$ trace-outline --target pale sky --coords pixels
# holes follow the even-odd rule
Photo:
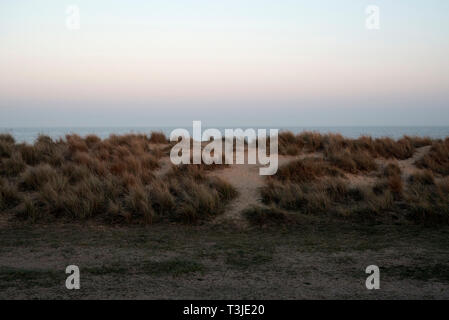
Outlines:
[[[192,120],[201,120],[211,126],[247,126],[432,125],[449,125],[449,0],[316,0],[312,1],[288,0],[158,0],[154,1],[84,0],[1,0],[0,5],[0,126],[173,126],[191,124]],[[368,30],[365,26],[367,5],[377,5],[380,10],[380,30]],[[80,30],[69,30],[66,25],[68,5],[76,5],[80,12]]]

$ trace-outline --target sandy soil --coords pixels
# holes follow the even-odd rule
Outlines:
[[[319,224],[290,229],[250,229],[243,231],[205,226],[200,227],[167,225],[157,225],[149,227],[104,228],[88,225],[23,226],[0,230],[0,299],[230,299],[449,299],[449,282],[447,262],[449,258],[449,228],[429,229],[419,227],[389,226],[325,225]],[[65,267],[71,264],[78,265],[81,273],[81,289],[76,291],[65,289]],[[380,267],[380,290],[371,291],[365,288],[366,267],[373,264]]]

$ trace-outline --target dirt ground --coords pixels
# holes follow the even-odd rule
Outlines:
[[[259,229],[255,228],[239,229],[208,224],[203,226],[157,225],[147,227],[137,226],[114,228],[88,224],[10,226],[0,229],[0,299],[235,299],[449,299],[449,228],[428,228],[416,226],[364,226],[348,224],[339,225],[315,223],[289,228]],[[65,286],[65,267],[72,264],[78,265],[81,275],[81,290],[68,290]],[[367,290],[365,268],[373,264],[380,267],[380,290]]]

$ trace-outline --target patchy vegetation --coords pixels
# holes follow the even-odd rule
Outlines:
[[[442,179],[437,183],[432,173],[428,171],[423,172],[418,172],[410,176],[408,184],[408,191],[405,197],[408,215],[416,221],[421,223],[432,222],[437,224],[440,223],[449,223],[449,178]]]
[[[294,214],[313,215],[320,217],[335,217],[375,222],[384,221],[392,222],[441,223],[449,223],[449,210],[448,181],[446,177],[449,173],[449,138],[442,140],[433,140],[426,138],[405,136],[400,139],[362,137],[355,139],[345,138],[339,134],[322,134],[314,132],[305,132],[295,135],[290,132],[282,132],[279,137],[279,153],[285,155],[304,155],[305,157],[292,161],[279,168],[277,174],[266,179],[266,183],[260,190],[263,203],[271,207],[248,210],[245,214],[248,220],[255,225],[271,224],[274,220],[284,225],[293,219],[282,210],[287,210]],[[414,162],[416,166],[415,173],[403,172],[397,161],[410,159],[419,147],[431,146],[430,152]],[[312,156],[307,156],[308,153],[320,153]]]
[[[341,170],[335,166],[327,162],[320,158],[314,158],[310,157],[303,159],[299,160],[295,160],[289,163],[284,166],[280,167],[274,177],[279,180],[283,181],[302,182],[307,182],[312,181],[324,176],[335,176],[333,177],[344,176]]]
[[[35,221],[49,221],[61,218],[71,220],[82,220],[94,218],[113,223],[141,223],[150,224],[164,219],[189,223],[196,223],[221,213],[229,200],[236,196],[236,191],[231,185],[217,178],[208,178],[201,167],[172,167],[165,176],[156,176],[154,171],[160,167],[159,161],[169,146],[166,137],[161,133],[153,133],[149,136],[132,134],[120,136],[113,135],[103,140],[94,135],[83,137],[68,134],[65,139],[54,141],[48,137],[40,136],[33,145],[16,143],[10,135],[0,135],[0,151],[1,157],[0,170],[2,177],[0,181],[0,210],[14,212],[20,218]]]
[[[297,155],[303,152],[323,152],[329,157],[335,157],[342,153],[348,155],[357,155],[356,158],[365,157],[367,153],[372,157],[394,158],[399,159],[406,159],[412,156],[416,148],[432,144],[432,140],[428,138],[414,137],[405,136],[397,141],[390,138],[378,138],[374,139],[370,137],[364,136],[354,139],[346,138],[339,134],[322,134],[315,132],[305,132],[295,135],[290,132],[281,132],[279,135],[279,153],[285,155]]]
[[[76,220],[94,219],[111,223],[135,223],[150,224],[165,220],[194,224],[210,219],[223,212],[227,204],[237,196],[236,188],[208,171],[229,167],[229,165],[188,165],[165,167],[161,172],[161,158],[166,157],[172,145],[161,131],[148,134],[113,135],[103,140],[94,135],[85,136],[67,135],[65,139],[53,140],[46,136],[39,136],[34,144],[16,143],[11,135],[0,134],[0,210],[31,221]],[[350,140],[338,134],[324,134],[305,132],[295,135],[289,131],[279,134],[279,153],[285,155],[302,155],[280,167],[276,175],[266,178],[265,185],[260,189],[261,201],[269,207],[258,206],[249,208],[242,213],[252,224],[260,225],[297,223],[294,214],[306,216],[331,217],[369,221],[436,223],[449,223],[449,181],[449,138],[442,140],[405,136],[400,139],[362,137]],[[417,149],[425,146],[431,151],[417,158],[412,158]],[[411,166],[414,161],[416,172],[403,171],[404,165]]]
[[[340,169],[331,162],[320,159],[306,158],[291,162],[280,168],[277,174],[272,177],[268,177],[264,186],[260,190],[263,203],[270,206],[270,209],[252,209],[245,212],[247,219],[253,224],[258,225],[269,224],[276,220],[281,224],[289,223],[293,219],[278,209],[286,210],[297,214],[314,215],[322,217],[335,217],[375,222],[385,221],[398,223],[409,221],[428,224],[449,223],[449,178],[435,178],[431,170],[417,170],[406,178],[402,176],[401,170],[397,163],[389,163],[371,177],[375,182],[371,184],[353,184],[351,180],[341,173]],[[343,170],[351,173],[351,170]],[[355,171],[359,173],[364,171]]]
[[[421,159],[416,163],[417,167],[431,170],[433,173],[440,174],[445,176],[449,176],[449,138],[447,138],[443,141],[437,141],[433,142],[430,152]]]

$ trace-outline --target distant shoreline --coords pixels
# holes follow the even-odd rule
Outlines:
[[[368,126],[364,127],[360,126],[300,126],[296,127],[292,126],[284,126],[274,127],[266,126],[263,128],[275,128],[284,131],[290,131],[295,134],[305,131],[315,131],[323,134],[330,133],[338,133],[348,138],[357,138],[363,135],[367,135],[374,138],[383,137],[389,137],[395,139],[399,139],[405,135],[412,136],[428,137],[434,139],[441,139],[449,136],[449,126]],[[149,126],[145,127],[137,126],[131,126],[89,127],[0,127],[0,133],[9,133],[19,142],[33,143],[39,134],[47,135],[54,139],[61,138],[68,134],[76,134],[83,136],[94,134],[103,139],[112,134],[120,135],[130,133],[144,133],[148,134],[152,131],[162,131],[167,137],[172,130],[179,127],[171,126]],[[225,127],[217,126],[216,128],[220,130],[227,128],[258,128],[258,126],[231,126]],[[184,127],[189,128],[189,126]]]

